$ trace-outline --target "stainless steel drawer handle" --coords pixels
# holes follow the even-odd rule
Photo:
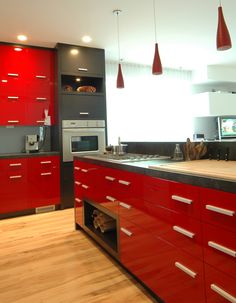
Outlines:
[[[53,174],[51,172],[47,172],[45,173],[41,173],[41,176],[48,176]]]
[[[233,257],[236,257],[236,251],[233,250],[219,244],[215,242],[211,241],[208,242],[208,246],[209,246],[215,249],[224,253]]]
[[[74,169],[76,170],[80,170],[82,168],[75,166]]]
[[[89,171],[86,169],[81,169],[82,172],[87,173]]]
[[[110,196],[106,196],[106,199],[112,202],[115,202],[117,200],[115,198]]]
[[[48,99],[45,97],[36,97],[36,100],[39,101],[46,101]]]
[[[89,115],[89,112],[81,112],[78,114],[83,115]]]
[[[18,77],[20,75],[17,73],[9,73],[6,75],[13,77]]]
[[[89,70],[86,68],[79,67],[78,70],[81,71],[87,72]]]
[[[185,198],[180,196],[174,195],[172,195],[171,198],[176,201],[191,205],[193,202],[193,200]]]
[[[111,182],[115,181],[115,178],[110,176],[105,176],[105,179],[109,181],[113,181]]]
[[[131,205],[127,204],[123,202],[121,202],[118,204],[124,208],[129,209],[131,209]]]
[[[235,211],[230,210],[214,206],[215,205],[207,205],[204,207],[208,210],[218,213],[223,214],[229,216],[233,216],[235,215]]]
[[[35,122],[40,123],[44,123],[46,121],[42,120],[38,120]]]
[[[82,187],[87,190],[89,187],[89,186],[82,184]]]
[[[14,175],[9,177],[11,179],[17,179],[22,178],[22,175]]]
[[[221,296],[227,300],[232,303],[236,303],[236,297],[233,296],[221,288],[214,284],[211,284],[210,286],[213,291],[217,293]]]
[[[190,238],[194,238],[195,235],[196,234],[189,231],[178,226],[173,226],[173,230],[174,230]]]
[[[77,198],[75,198],[75,200],[77,203],[81,203],[83,201],[81,199]]]
[[[193,278],[196,278],[197,274],[197,273],[191,270],[179,262],[175,262],[175,266],[187,274]]]
[[[44,164],[51,164],[53,162],[49,161],[42,161],[39,163]]]
[[[6,122],[11,123],[19,123],[21,121],[17,120],[9,120]]]
[[[81,184],[81,182],[75,181],[75,185],[80,186]]]
[[[22,163],[10,163],[9,166],[11,167],[15,167],[22,166]]]
[[[13,100],[18,100],[19,98],[19,96],[8,96],[8,99]]]
[[[118,184],[119,183],[123,185],[128,186],[132,183],[124,180],[118,180]]]
[[[133,233],[125,228],[121,227],[120,230],[125,234],[130,237],[131,237]]]
[[[46,79],[46,76],[42,75],[36,75],[35,77],[39,79]]]

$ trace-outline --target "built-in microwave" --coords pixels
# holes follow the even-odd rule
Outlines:
[[[73,161],[73,157],[77,155],[93,154],[97,154],[105,152],[106,141],[105,126],[105,120],[62,120],[62,142],[63,158],[63,162]]]

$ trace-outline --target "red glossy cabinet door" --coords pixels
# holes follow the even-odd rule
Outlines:
[[[28,159],[29,171],[29,186],[30,186],[29,190],[30,208],[34,208],[42,206],[51,205],[55,205],[60,203],[60,175],[59,171],[60,167],[59,162],[59,156],[51,156],[47,157],[36,157]]]
[[[31,64],[30,65],[27,72],[27,81],[28,85],[27,96],[27,102],[28,100],[27,109],[28,114],[27,117],[27,124],[32,125],[37,125],[44,124],[45,114],[45,109],[51,117],[51,124],[55,123],[54,122],[54,59],[54,51],[50,50],[42,49],[30,48],[28,54],[28,59]]]
[[[19,211],[24,210],[28,208],[28,203],[27,192],[28,188],[27,179],[27,159],[21,159],[4,159],[0,160],[1,174],[0,172],[1,182],[1,187],[0,192],[1,196],[0,209],[1,214]]]
[[[0,125],[43,125],[45,118],[45,111],[46,109],[51,117],[51,124],[54,123],[54,71],[54,51],[49,50],[25,47],[16,48],[11,45],[0,45],[0,55],[1,59],[0,64],[0,102],[1,108]]]
[[[236,233],[236,194],[224,192],[222,191],[205,188],[201,190],[202,200],[202,218],[204,221],[222,228],[230,230]]]
[[[236,302],[236,280],[211,266],[207,265],[205,267],[205,276],[206,278],[205,283],[206,291],[207,303],[223,303]]]

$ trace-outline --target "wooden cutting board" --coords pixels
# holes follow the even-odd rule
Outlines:
[[[212,160],[196,160],[194,161],[190,161],[170,163],[155,165],[150,166],[148,168],[161,170],[166,171],[184,173],[194,175],[204,176],[233,181],[236,181],[236,161],[228,161],[220,160],[222,161]]]

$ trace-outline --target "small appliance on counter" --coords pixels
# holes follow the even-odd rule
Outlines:
[[[26,135],[25,140],[25,149],[26,153],[31,153],[40,151],[39,150],[39,136],[37,135]]]

